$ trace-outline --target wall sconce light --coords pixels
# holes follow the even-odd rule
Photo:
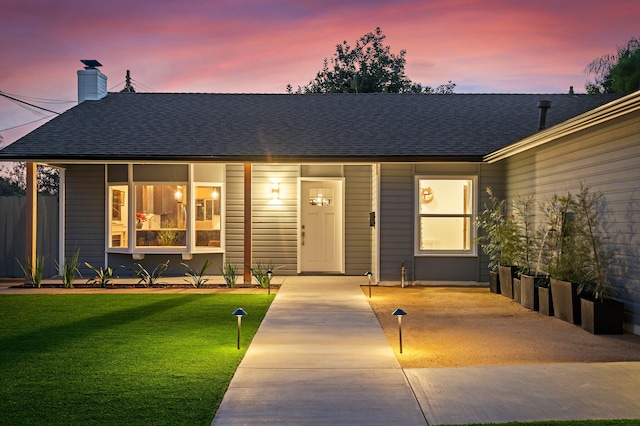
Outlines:
[[[175,199],[177,203],[182,203],[183,201],[183,199],[182,186],[179,185],[178,184],[177,189],[174,195],[175,195]]]
[[[280,188],[279,183],[275,182],[272,185],[271,192],[271,196],[272,200],[279,200],[280,198]]]
[[[214,189],[211,194],[212,199],[214,200],[218,200],[219,196],[219,192],[215,189]]]

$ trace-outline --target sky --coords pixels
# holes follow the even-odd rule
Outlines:
[[[571,85],[577,93],[584,93],[585,67],[593,60],[605,54],[613,54],[632,37],[640,37],[640,2],[634,0],[273,0],[53,0],[4,0],[0,1],[0,92],[16,96],[59,113],[77,104],[77,70],[82,69],[81,59],[98,59],[107,78],[110,92],[123,89],[126,70],[130,70],[137,92],[276,93],[285,93],[287,83],[295,88],[308,83],[336,51],[336,45],[346,40],[352,47],[358,38],[380,26],[393,53],[406,50],[406,74],[412,81],[434,87],[451,80],[456,84],[455,93],[567,93]],[[44,112],[45,118],[0,96],[0,133],[6,145],[46,122],[55,114]]]

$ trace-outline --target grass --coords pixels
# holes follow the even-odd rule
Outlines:
[[[498,424],[501,426],[638,426],[638,420],[578,420],[580,421],[572,420],[570,421],[549,421],[527,422],[511,422]],[[493,424],[470,424],[466,425],[457,425],[460,426],[484,426],[495,425]]]
[[[266,295],[103,294],[99,295],[72,294],[68,295],[4,295],[0,297],[0,425],[81,425],[92,424],[111,425],[134,424],[209,425],[234,373],[273,298]],[[237,350],[237,319],[230,313],[242,306],[249,314],[243,318],[241,350]]]

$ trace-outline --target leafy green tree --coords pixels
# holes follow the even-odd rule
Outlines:
[[[592,61],[585,69],[585,73],[594,75],[594,81],[587,81],[585,87],[588,93],[629,93],[640,89],[640,40],[637,38],[631,38],[625,46],[617,46],[617,54],[606,54]]]
[[[378,26],[374,32],[369,32],[356,41],[355,46],[351,47],[346,41],[336,46],[336,52],[330,61],[325,58],[323,68],[307,85],[298,87],[295,93],[300,94],[307,93],[374,93],[378,92],[444,94],[452,93],[455,86],[451,81],[434,89],[429,86],[424,87],[418,83],[413,83],[405,74],[406,50],[402,50],[397,54],[392,53],[390,46],[384,44],[386,37]],[[288,84],[287,93],[294,93],[292,86]]]
[[[0,194],[5,196],[22,195],[26,194],[26,164],[23,162],[12,163],[12,167],[0,166]],[[59,186],[59,173],[57,169],[45,166],[37,166],[37,182],[38,192],[42,194],[57,195]]]

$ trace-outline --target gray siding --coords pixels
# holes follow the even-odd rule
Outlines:
[[[83,275],[90,275],[90,271],[82,263],[86,261],[97,267],[104,265],[105,243],[105,217],[106,213],[105,200],[105,165],[86,165],[75,164],[66,166],[66,215],[65,219],[66,229],[66,251],[69,256],[77,247],[80,251],[81,271]]]
[[[226,204],[225,233],[225,259],[238,267],[238,272],[241,276],[244,265],[244,166],[241,164],[228,164],[226,168],[225,198]]]
[[[405,263],[408,277],[412,277],[415,215],[413,201],[414,174],[413,165],[409,164],[382,164],[380,168],[380,209],[378,221],[380,240],[380,262],[379,281],[400,281],[401,273],[401,263]]]
[[[277,270],[273,272],[280,275],[291,275],[297,273],[297,251],[298,189],[299,165],[282,165],[254,164],[252,175],[252,236],[253,258],[254,265],[259,261],[264,264],[272,261]],[[272,179],[277,179],[280,185],[280,198],[278,203],[273,203],[271,197]]]
[[[344,166],[345,184],[345,275],[362,275],[372,268],[371,253],[371,237],[373,230],[369,225],[369,213],[372,209],[372,195],[371,191],[372,181],[372,166],[353,166]]]
[[[614,285],[616,298],[624,302],[627,313],[625,321],[636,325],[636,332],[640,331],[640,248],[640,191],[637,187],[640,167],[640,113],[634,113],[633,117],[599,126],[596,131],[578,133],[504,160],[508,184],[506,195],[510,200],[520,195],[534,195],[538,202],[558,193],[576,192],[582,179],[593,191],[599,191],[604,194],[607,212],[603,225],[603,235],[608,238],[615,253],[615,265],[611,272],[611,280]],[[535,219],[539,223],[543,221],[539,216]]]

